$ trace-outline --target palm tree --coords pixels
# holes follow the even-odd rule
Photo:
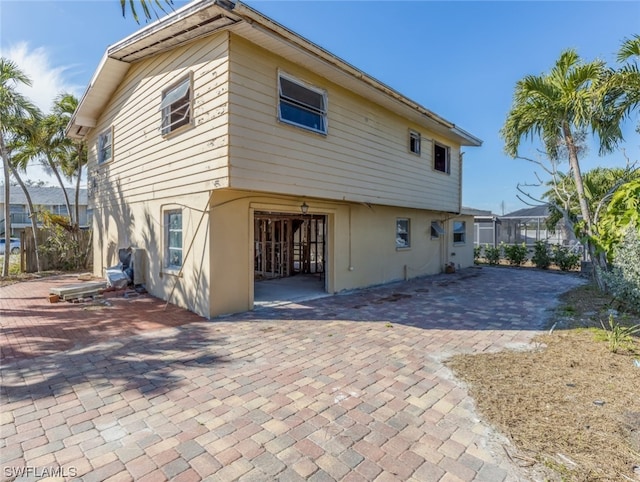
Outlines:
[[[621,63],[627,63],[618,70],[613,72],[611,79],[613,86],[610,90],[618,94],[616,106],[619,121],[621,122],[624,117],[630,115],[630,113],[640,105],[640,68],[637,62],[640,58],[640,35],[636,35],[631,38],[624,41],[618,53],[617,61]],[[637,128],[640,133],[640,123]]]
[[[61,128],[59,134],[64,140],[64,151],[60,158],[60,167],[63,174],[71,181],[75,176],[75,212],[72,220],[76,227],[79,226],[79,196],[83,165],[84,167],[87,162],[87,151],[85,141],[72,140],[65,136],[64,129],[68,124],[78,105],[78,99],[71,94],[65,93],[60,95],[54,100],[53,113],[60,121],[59,125]]]
[[[592,214],[587,199],[579,162],[579,149],[575,134],[589,128],[599,137],[601,153],[611,151],[622,138],[619,124],[612,120],[610,111],[603,109],[599,90],[605,77],[606,69],[603,61],[583,62],[574,50],[569,49],[563,52],[549,73],[538,76],[531,75],[524,78],[516,84],[513,105],[500,132],[505,142],[505,150],[508,155],[518,158],[518,150],[523,139],[539,137],[543,142],[547,156],[553,160],[557,160],[561,151],[567,154],[571,173],[573,177],[585,234],[590,238],[593,234]],[[607,262],[596,255],[595,250],[590,243],[590,252],[593,261],[602,264]]]
[[[70,142],[63,134],[65,125],[64,120],[54,114],[50,114],[45,117],[36,119],[32,122],[28,123],[28,135],[23,136],[20,146],[20,153],[23,158],[40,161],[46,171],[55,176],[62,190],[69,216],[71,217],[71,206],[61,173],[61,166],[62,160],[66,155],[66,150]]]
[[[38,109],[24,96],[17,91],[16,87],[21,84],[32,85],[27,75],[22,72],[14,62],[4,58],[0,58],[0,155],[3,161],[4,187],[5,246],[10,246],[10,177],[11,153],[7,144],[15,136],[15,129],[19,122],[30,116],[37,118],[39,114]],[[5,252],[2,271],[2,276],[7,276],[9,272],[9,255]]]
[[[154,7],[154,3],[162,12],[167,13],[163,6],[163,2],[159,0],[137,0],[142,8],[146,20],[151,20],[154,14],[157,19],[158,15]],[[134,20],[140,24],[136,9],[136,0],[120,0],[123,18],[126,16],[127,4],[131,10]],[[164,0],[164,4],[172,10],[173,0]]]
[[[16,128],[16,134],[9,146],[8,149],[12,156],[11,162],[8,163],[11,173],[18,183],[24,194],[27,202],[32,230],[35,252],[36,266],[37,272],[41,271],[38,246],[37,231],[37,213],[34,207],[28,188],[22,178],[19,172],[26,172],[28,165],[32,159],[29,155],[22,151],[22,146],[28,143],[31,136],[31,129],[35,122],[33,118],[22,120]]]

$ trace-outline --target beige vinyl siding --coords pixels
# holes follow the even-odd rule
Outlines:
[[[459,146],[433,134],[401,117],[317,76],[232,34],[230,41],[229,113],[230,155],[230,184],[233,188],[400,206],[449,211],[459,211],[460,188],[459,183]],[[328,135],[322,135],[277,121],[277,81],[278,69],[327,92],[328,106]],[[432,139],[451,147],[451,173],[447,175],[433,170]],[[408,151],[409,128],[420,133],[422,137],[422,153],[419,157]]]
[[[161,54],[131,66],[123,82],[114,94],[88,139],[91,182],[95,179],[93,202],[103,203],[116,196],[132,203],[175,196],[187,193],[204,192],[228,185],[228,137],[227,133],[228,115],[228,33],[222,33]],[[193,127],[163,137],[160,130],[161,116],[159,109],[163,90],[191,73],[193,77]],[[113,129],[113,161],[97,166],[96,136],[111,125]]]

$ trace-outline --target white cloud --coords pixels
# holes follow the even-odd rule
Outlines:
[[[44,47],[31,48],[27,42],[20,42],[2,50],[2,56],[14,62],[20,70],[30,78],[32,86],[20,85],[16,86],[17,90],[28,98],[45,114],[50,112],[54,99],[61,93],[71,93],[78,97],[82,90],[80,86],[74,85],[66,80],[65,74],[70,70],[70,66],[54,66],[49,51]],[[30,165],[24,179],[43,180],[48,184],[57,186],[58,182],[53,176],[49,176],[42,168],[36,165]]]
[[[71,68],[67,66],[54,66],[51,61],[50,54],[45,47],[30,48],[29,43],[21,42],[11,46],[3,52],[2,56],[11,60],[31,79],[32,85],[28,86],[21,85],[16,88],[28,98],[45,113],[49,112],[56,95],[65,92],[79,96],[80,87],[69,83],[65,78],[65,73]]]

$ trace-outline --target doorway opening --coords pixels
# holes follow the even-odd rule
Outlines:
[[[254,305],[264,306],[318,297],[326,293],[327,220],[325,215],[299,215],[288,213],[256,212],[254,218]]]

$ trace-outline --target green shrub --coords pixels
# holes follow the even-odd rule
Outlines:
[[[553,246],[553,252],[552,261],[557,267],[563,271],[568,271],[574,269],[578,267],[580,263],[580,254],[572,252],[569,248],[558,245]]]
[[[498,264],[500,259],[501,253],[501,247],[494,247],[487,244],[484,248],[484,255],[487,261],[490,265],[494,265]]]
[[[528,250],[524,242],[520,245],[515,244],[511,245],[503,245],[503,249],[505,254],[505,257],[509,262],[512,265],[518,266],[523,264],[527,259]]]
[[[536,241],[534,248],[534,253],[531,259],[535,266],[541,269],[546,269],[550,266],[552,259],[551,255],[549,251],[549,247],[546,241]]]
[[[473,251],[474,257],[474,263],[477,264],[479,263],[479,259],[481,256],[482,251],[482,247],[480,246],[475,246]]]
[[[609,325],[609,329],[607,329],[602,321],[600,321],[602,327],[606,335],[609,346],[609,350],[613,353],[617,353],[620,348],[624,348],[628,349],[633,347],[633,336],[640,333],[640,324],[632,326],[624,326],[615,321],[613,315],[610,314],[608,323]]]
[[[637,230],[631,227],[626,230],[623,241],[615,248],[613,265],[610,271],[603,273],[603,278],[607,287],[613,296],[620,302],[631,309],[640,312],[640,235]]]

